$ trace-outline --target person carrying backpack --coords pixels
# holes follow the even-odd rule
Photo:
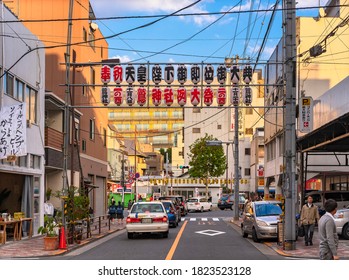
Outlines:
[[[123,216],[124,208],[123,206],[122,206],[120,201],[118,201],[118,205],[116,209],[116,215],[118,220],[118,224],[122,224],[123,222],[124,214]]]
[[[117,208],[115,204],[115,201],[113,201],[109,208],[108,215],[109,213],[109,218],[113,224],[115,218],[117,217]]]

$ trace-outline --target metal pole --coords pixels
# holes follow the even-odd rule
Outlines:
[[[284,177],[285,211],[285,229],[284,244],[285,250],[294,250],[296,246],[295,214],[296,202],[296,182],[295,178],[296,156],[296,132],[295,128],[296,110],[295,91],[296,93],[296,32],[295,5],[295,0],[284,0],[283,18],[284,22],[285,58],[286,88],[285,128],[285,157],[286,173]]]
[[[125,188],[125,178],[124,178],[125,176],[124,167],[125,169],[124,164],[124,160],[125,162],[124,156],[124,154],[125,156],[124,151],[122,151],[123,155],[122,156],[122,164],[121,179],[121,184],[123,192],[122,197],[122,204],[124,205]]]
[[[226,186],[228,190],[228,171],[229,171],[228,167],[229,163],[228,158],[228,151],[229,143],[226,143],[226,147],[227,145],[226,150]],[[232,190],[231,191],[232,193]]]
[[[234,168],[235,172],[234,181],[234,221],[238,221],[239,219],[239,149],[238,128],[238,106],[235,106],[234,126],[235,128],[234,143],[235,147],[234,158]]]
[[[2,67],[0,67],[0,109],[0,113],[1,111],[3,106],[4,100],[3,101],[4,90],[3,88],[5,76],[4,77],[5,67],[6,69],[5,60],[5,35],[4,37],[5,31],[5,23],[2,23],[1,26],[1,35],[2,39],[1,40],[2,44],[1,53],[1,59]],[[5,20],[4,15],[4,3],[2,0],[1,7],[1,17],[3,21]]]
[[[63,180],[63,191],[62,189],[63,196],[67,196],[68,184],[68,179],[67,175],[68,165],[69,140],[70,136],[69,134],[70,116],[69,118],[70,112],[69,106],[70,94],[70,65],[71,61],[70,60],[72,32],[72,22],[73,8],[74,0],[70,0],[69,7],[68,23],[67,40],[67,46],[65,55],[66,69],[66,86],[65,96],[64,119],[64,131],[63,154],[63,172],[62,176]],[[64,205],[64,201],[62,198],[62,220],[64,227],[65,225]]]

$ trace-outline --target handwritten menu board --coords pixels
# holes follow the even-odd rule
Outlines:
[[[22,156],[27,154],[26,131],[26,107],[24,103],[19,105],[7,106],[2,108],[0,112],[0,159],[4,159],[10,156]]]

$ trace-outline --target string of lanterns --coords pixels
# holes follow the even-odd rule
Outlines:
[[[201,69],[199,65],[195,64],[190,67],[190,76],[193,86],[189,93],[184,85],[187,81],[188,71],[186,64],[179,64],[177,70],[177,80],[179,84],[176,90],[176,96],[172,87],[175,77],[175,69],[173,65],[167,64],[164,68],[164,75],[162,75],[162,69],[159,64],[155,64],[151,70],[151,76],[153,84],[150,94],[152,102],[154,106],[159,106],[162,102],[168,106],[170,106],[174,103],[175,99],[180,106],[186,106],[188,94],[190,101],[193,106],[197,106],[202,102],[207,106],[213,105],[215,94],[214,90],[211,85],[214,80],[214,67],[210,64],[205,65],[203,69],[203,81],[205,85],[202,96],[199,88],[201,81]],[[143,64],[139,65],[136,70],[133,64],[129,64],[124,68],[118,64],[112,67],[108,65],[102,65],[101,70],[101,81],[104,85],[101,89],[101,103],[106,106],[110,104],[111,94],[115,105],[120,106],[125,102],[126,105],[132,106],[136,103],[140,106],[144,106],[147,102],[147,98],[148,92],[146,86],[148,79],[148,67]],[[243,69],[243,81],[245,85],[241,91],[239,86],[240,82],[240,70],[238,65],[233,65],[230,69],[232,86],[230,94],[230,103],[235,106],[238,106],[241,93],[243,97],[243,103],[250,106],[252,102],[252,90],[249,85],[252,80],[253,71],[251,65],[246,65]],[[217,79],[219,86],[217,92],[216,99],[218,106],[224,106],[227,102],[227,91],[225,85],[227,74],[227,68],[222,64],[216,68]],[[112,77],[115,84],[112,94],[108,84],[112,81]],[[163,90],[159,87],[163,79],[167,85]],[[124,80],[127,84],[125,93],[121,85]],[[136,88],[133,86],[136,81],[140,85]]]

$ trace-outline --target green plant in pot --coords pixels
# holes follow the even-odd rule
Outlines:
[[[38,229],[38,233],[41,234],[46,235],[44,238],[44,246],[45,250],[56,250],[58,247],[58,235],[56,231],[56,230],[59,226],[59,225],[53,217],[49,216],[45,216],[44,219],[44,225],[39,227]]]

